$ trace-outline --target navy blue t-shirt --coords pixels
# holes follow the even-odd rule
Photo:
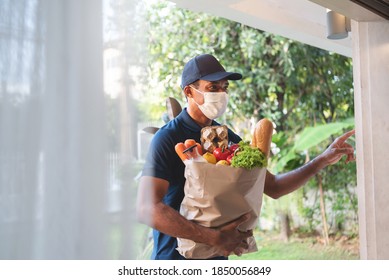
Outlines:
[[[200,144],[200,135],[202,127],[200,126],[190,117],[185,108],[179,115],[164,126],[154,135],[150,147],[142,173],[142,176],[151,176],[163,179],[169,181],[169,187],[167,193],[163,199],[163,202],[179,212],[181,203],[184,197],[184,187],[185,181],[184,172],[185,166],[175,151],[175,145],[188,139],[193,139]],[[177,245],[177,241],[175,237],[170,236],[153,229],[154,246],[151,259],[186,259],[180,255],[176,249]],[[237,143],[242,139],[229,129],[228,136],[229,141]],[[212,125],[219,125],[219,123],[213,121]]]

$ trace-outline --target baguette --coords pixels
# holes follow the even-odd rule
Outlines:
[[[260,149],[266,156],[268,159],[270,152],[270,147],[272,140],[273,129],[273,125],[271,121],[265,118],[259,121],[256,125],[254,131],[251,145]]]

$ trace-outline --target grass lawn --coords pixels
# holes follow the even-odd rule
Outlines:
[[[345,236],[331,237],[329,245],[324,245],[320,237],[311,235],[299,236],[296,234],[292,235],[289,242],[285,243],[279,238],[278,233],[256,231],[254,234],[257,241],[258,251],[253,253],[245,254],[240,257],[233,255],[228,258],[231,260],[355,260],[359,259],[359,255],[358,238],[349,238]],[[135,228],[137,234],[135,240],[136,248],[136,259],[149,259],[152,247],[152,242],[145,242],[145,237],[147,240],[148,231],[146,226],[138,225]]]
[[[258,251],[253,253],[245,254],[240,257],[234,256],[230,256],[230,260],[312,260],[352,260],[359,259],[358,238],[350,238],[343,236],[335,238],[330,238],[330,245],[324,245],[320,237],[312,236],[300,237],[296,235],[292,235],[289,242],[286,243],[278,238],[278,234],[268,233],[260,233],[256,232],[255,234],[257,241]]]

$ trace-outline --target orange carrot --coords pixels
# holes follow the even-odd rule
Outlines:
[[[201,144],[197,143],[196,142],[198,154],[201,156],[204,154],[203,151]]]
[[[186,148],[188,148],[192,146],[196,145],[196,141],[193,139],[187,139],[184,143]]]
[[[195,140],[193,139],[187,139],[184,143],[184,144],[186,148],[187,149],[194,146],[197,146],[197,144]],[[190,150],[185,153],[186,154],[190,157],[188,158],[196,158],[197,156],[197,154],[194,148]]]
[[[188,159],[196,158],[203,155],[203,153],[201,145],[194,140],[192,139],[188,139],[183,143],[181,142],[176,144],[175,149],[176,152],[180,158],[184,161]]]
[[[181,142],[175,145],[175,150],[178,155],[181,159],[183,161],[187,160],[188,159],[189,159],[188,155],[187,155],[184,153],[183,152],[186,148],[185,144]]]

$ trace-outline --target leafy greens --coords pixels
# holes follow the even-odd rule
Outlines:
[[[242,167],[247,169],[251,169],[257,167],[266,167],[267,165],[267,159],[266,157],[258,148],[250,146],[251,145],[247,142],[243,141],[239,142],[239,148],[238,150],[232,159],[231,164],[231,166],[236,167]]]

